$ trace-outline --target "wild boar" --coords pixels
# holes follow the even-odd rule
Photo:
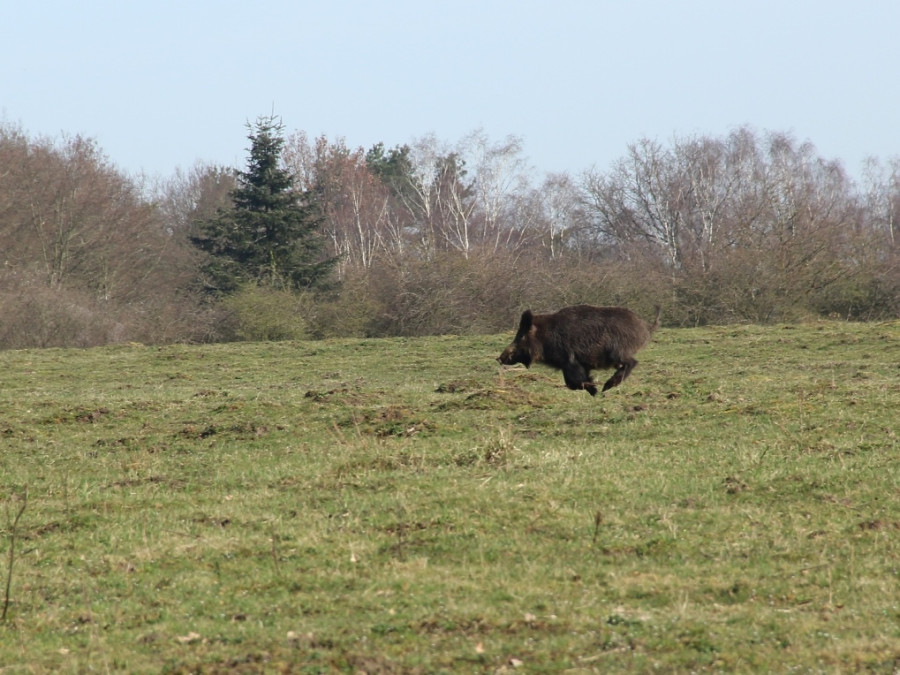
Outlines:
[[[553,314],[534,314],[528,309],[522,314],[518,331],[514,339],[498,358],[500,364],[509,365],[521,363],[528,367],[534,362],[541,362],[558,369],[562,370],[566,386],[573,390],[583,389],[593,396],[597,395],[597,387],[591,377],[590,370],[615,368],[615,372],[603,385],[603,391],[619,385],[625,380],[637,364],[634,356],[649,340],[659,325],[661,308],[657,307],[655,321],[650,325],[635,313],[625,307],[600,307],[585,305],[565,307]]]

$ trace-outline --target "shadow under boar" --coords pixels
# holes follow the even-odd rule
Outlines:
[[[528,367],[534,362],[541,362],[558,369],[562,370],[566,386],[573,390],[585,389],[594,397],[597,393],[597,388],[591,377],[590,370],[615,368],[615,373],[602,385],[605,391],[622,383],[638,363],[633,356],[649,341],[659,324],[661,308],[657,307],[654,322],[649,324],[631,310],[621,307],[598,307],[586,305],[565,307],[552,314],[534,314],[528,309],[522,314],[518,331],[514,339],[498,358],[500,364],[509,365],[521,363]]]

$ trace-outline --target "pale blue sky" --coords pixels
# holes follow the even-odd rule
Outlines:
[[[900,3],[896,0],[514,0],[410,0],[228,1],[154,0],[4,1],[0,21],[0,120],[21,126],[29,135],[81,134],[95,138],[113,162],[124,170],[164,176],[200,161],[243,167],[247,148],[245,123],[274,110],[290,130],[345,138],[349,146],[397,145],[431,133],[449,144],[480,128],[494,141],[517,135],[537,173],[605,168],[624,154],[627,144],[645,136],[667,142],[676,136],[721,135],[738,126],[791,133],[799,140],[810,140],[824,157],[841,159],[850,173],[857,173],[866,155],[887,159],[900,155]]]

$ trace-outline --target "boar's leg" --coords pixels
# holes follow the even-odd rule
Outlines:
[[[603,386],[603,391],[619,385],[626,379],[638,362],[632,357],[621,362],[617,367],[615,372]]]
[[[565,384],[569,389],[576,390],[584,389],[594,397],[597,393],[597,388],[593,382],[587,370],[572,357],[563,369]]]

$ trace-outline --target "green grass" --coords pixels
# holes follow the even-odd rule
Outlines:
[[[5,586],[13,520],[27,486],[27,505],[17,529],[8,617],[0,627],[0,672],[407,672],[810,671],[895,670],[900,664],[900,323],[663,329],[639,356],[641,363],[624,385],[596,398],[564,388],[561,374],[541,367],[501,369],[494,360],[511,336],[373,340],[1,352],[0,357],[0,576]]]

